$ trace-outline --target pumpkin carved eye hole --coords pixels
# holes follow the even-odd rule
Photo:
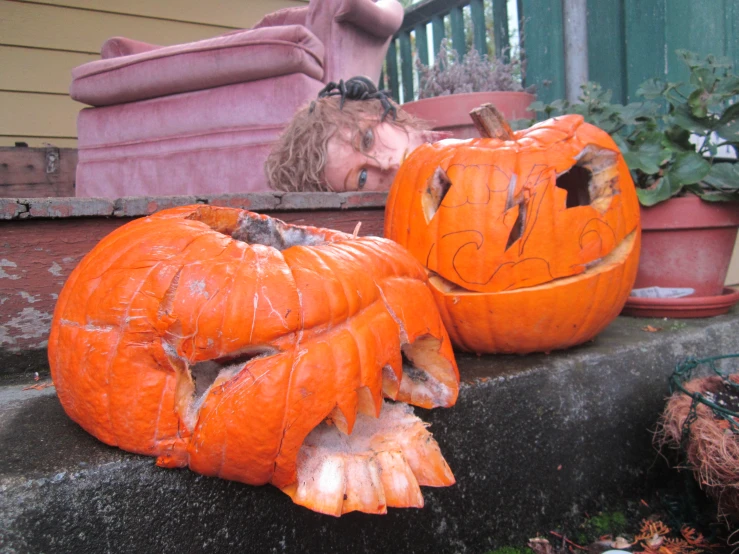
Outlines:
[[[589,189],[589,184],[592,178],[592,173],[584,167],[576,165],[566,172],[556,178],[556,186],[567,192],[566,203],[566,208],[570,208],[589,205],[591,201]]]
[[[618,163],[618,154],[614,151],[588,144],[579,154],[575,165],[567,171],[557,176],[555,185],[567,192],[566,208],[570,208],[589,205],[603,213],[607,210],[614,195],[619,193]]]
[[[518,215],[510,231],[506,246],[506,250],[512,246],[516,241],[522,237],[526,221],[526,203],[520,203]]]
[[[421,199],[423,212],[427,223],[432,219],[450,188],[452,184],[447,174],[441,167],[437,167],[436,171],[428,181],[426,189]]]

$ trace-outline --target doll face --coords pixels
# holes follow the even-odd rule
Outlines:
[[[339,192],[352,191],[388,191],[400,166],[410,152],[425,141],[423,132],[411,130],[407,131],[386,122],[364,126],[352,134],[348,129],[342,129],[329,139],[327,147],[327,158],[324,174],[325,179],[333,191]]]

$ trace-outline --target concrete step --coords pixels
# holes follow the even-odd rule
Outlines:
[[[190,471],[158,469],[151,458],[129,454],[98,442],[66,417],[52,389],[22,390],[33,382],[31,374],[7,376],[0,383],[0,552],[388,552],[484,552],[493,547],[525,544],[525,539],[613,503],[640,499],[656,479],[651,432],[664,404],[668,378],[676,362],[688,356],[702,357],[739,351],[739,315],[735,313],[707,320],[651,320],[620,318],[590,344],[550,355],[458,357],[463,383],[456,407],[419,413],[430,426],[458,480],[455,486],[444,489],[423,488],[426,505],[422,510],[391,510],[385,517],[351,513],[337,520],[294,505],[274,487],[253,487],[222,480],[202,477]],[[641,330],[648,324],[663,329],[655,334]]]

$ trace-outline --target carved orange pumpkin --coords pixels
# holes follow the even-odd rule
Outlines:
[[[488,126],[499,138],[442,141],[417,148],[402,166],[391,189],[386,209],[385,235],[404,246],[431,271],[431,286],[453,343],[461,349],[482,353],[547,351],[567,347],[591,339],[619,313],[633,285],[639,254],[639,207],[631,176],[617,147],[608,134],[573,115],[552,119],[520,132],[512,132],[505,121],[484,111],[488,122],[477,125]]]
[[[383,404],[383,396],[427,408],[454,405],[458,391],[458,374],[451,347],[428,288],[424,269],[397,244],[382,238],[357,238],[336,231],[287,225],[277,220],[241,210],[203,206],[191,206],[169,210],[129,223],[102,240],[73,271],[58,300],[49,343],[49,360],[58,395],[68,415],[100,440],[129,451],[157,457],[159,466],[188,467],[199,473],[255,484],[274,483],[300,504],[337,516],[353,510],[384,514],[387,506],[423,506],[419,485],[446,486],[455,480],[426,426],[403,405]]]

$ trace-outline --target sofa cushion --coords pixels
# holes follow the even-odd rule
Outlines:
[[[175,137],[215,134],[237,128],[285,127],[299,108],[313,100],[323,86],[322,82],[300,73],[295,73],[264,81],[253,81],[123,104],[83,109],[78,114],[78,147],[80,151],[108,148],[114,153],[117,148],[135,143],[154,142]]]
[[[133,55],[94,61],[73,69],[70,94],[75,100],[94,106],[103,106],[129,102],[243,82],[259,80],[294,73],[303,73],[319,81],[323,75],[322,63],[324,52],[322,43],[304,27],[295,24],[242,31],[191,43],[164,47]]]

